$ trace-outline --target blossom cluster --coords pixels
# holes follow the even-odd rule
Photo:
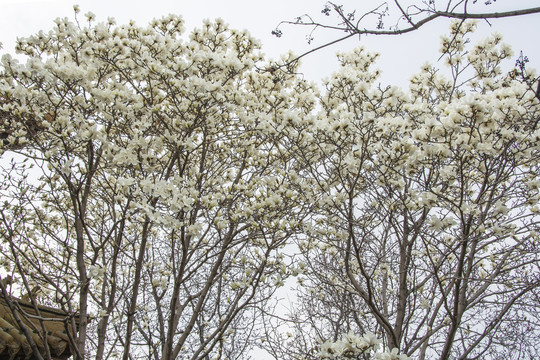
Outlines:
[[[403,354],[398,354],[399,350],[396,348],[386,352],[376,352],[379,350],[381,342],[373,333],[367,333],[362,336],[360,336],[351,331],[344,335],[341,340],[335,341],[327,340],[319,346],[318,358],[323,359],[334,359],[338,360],[353,359],[364,359],[368,356],[377,360],[410,360],[411,358]]]

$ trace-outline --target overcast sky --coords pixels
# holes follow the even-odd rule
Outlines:
[[[54,26],[53,20],[58,17],[73,17],[73,4],[79,4],[82,14],[90,11],[96,14],[98,21],[104,21],[109,17],[115,17],[118,23],[125,23],[132,19],[140,25],[146,25],[152,18],[164,16],[170,13],[183,15],[187,31],[200,26],[203,19],[221,17],[234,28],[246,29],[262,41],[264,53],[274,58],[291,50],[298,54],[343,35],[319,31],[314,34],[315,40],[311,46],[305,42],[310,29],[291,26],[281,28],[285,34],[279,39],[271,35],[271,30],[282,20],[289,20],[306,13],[319,17],[326,0],[120,0],[0,0],[0,40],[4,48],[0,53],[12,53],[16,38],[29,35],[41,30],[47,31]],[[350,49],[362,45],[381,54],[378,65],[383,75],[381,81],[385,84],[405,86],[410,76],[426,61],[437,62],[441,34],[447,32],[449,21],[441,20],[429,24],[414,33],[391,37],[370,36],[350,39],[304,58],[301,70],[307,79],[317,81],[328,76],[336,69],[335,51]],[[514,61],[522,50],[530,61],[529,66],[540,69],[540,48],[538,38],[540,31],[540,14],[480,23],[477,37],[483,37],[494,31],[501,33],[514,50]],[[497,0],[495,6],[487,9],[501,11],[516,8],[526,8],[540,6],[540,0]],[[342,0],[352,11],[352,6],[360,4],[369,10],[384,0]],[[256,352],[254,358],[261,359],[265,357]],[[478,0],[481,5],[486,0]]]
[[[291,49],[298,54],[313,47],[304,41],[309,32],[307,28],[288,26],[282,27],[284,34],[279,40],[269,33],[282,20],[290,20],[305,13],[321,17],[320,12],[326,0],[269,0],[265,1],[247,0],[66,0],[0,0],[0,40],[4,48],[1,52],[13,53],[13,47],[17,37],[29,35],[41,30],[48,30],[54,26],[53,20],[57,17],[73,17],[73,4],[79,4],[82,14],[91,11],[97,15],[97,20],[105,21],[110,16],[116,18],[118,23],[125,23],[132,19],[140,25],[146,25],[150,19],[171,13],[183,15],[187,31],[200,25],[203,19],[221,17],[234,28],[247,29],[263,42],[263,51],[269,56],[275,58]],[[305,58],[301,70],[308,79],[316,81],[331,74],[336,67],[334,52],[363,45],[369,50],[382,53],[377,65],[383,72],[382,83],[404,86],[408,78],[426,61],[436,62],[440,41],[440,35],[448,29],[448,20],[438,20],[413,33],[391,37],[366,36],[360,39],[353,38]],[[540,15],[529,15],[517,18],[503,19],[480,24],[477,36],[484,36],[493,30],[501,33],[514,50],[516,59],[521,49],[529,57],[531,67],[540,68],[540,51],[537,37],[540,32]],[[540,6],[540,0],[500,0],[486,9],[499,11],[520,8]],[[342,0],[348,10],[359,4],[367,10],[379,4],[383,0]],[[326,31],[315,32],[315,46],[340,36]]]

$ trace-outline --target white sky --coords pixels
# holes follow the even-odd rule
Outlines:
[[[264,1],[250,0],[0,0],[0,42],[4,43],[0,53],[12,53],[16,38],[29,35],[41,30],[47,31],[54,26],[53,20],[57,17],[73,17],[73,4],[78,4],[81,9],[80,19],[88,11],[95,13],[98,21],[104,21],[109,17],[115,17],[118,23],[125,23],[132,19],[140,25],[146,25],[152,18],[164,16],[170,13],[180,14],[184,17],[187,32],[200,25],[203,19],[221,17],[234,28],[247,29],[263,42],[263,51],[269,56],[275,58],[291,49],[298,54],[343,35],[320,31],[315,34],[315,43],[309,46],[305,40],[309,32],[307,28],[288,26],[282,28],[284,35],[279,40],[269,33],[282,20],[289,20],[306,13],[319,17],[326,0],[268,0]],[[309,80],[318,81],[330,75],[336,68],[334,53],[339,50],[345,50],[362,45],[371,51],[376,51],[382,54],[377,64],[383,75],[381,81],[385,84],[405,86],[408,79],[425,61],[436,62],[442,34],[448,31],[448,20],[436,20],[417,31],[406,35],[387,37],[366,36],[361,39],[354,38],[303,58],[301,70]],[[521,49],[529,59],[529,66],[540,70],[540,42],[537,38],[540,31],[540,13],[516,18],[493,20],[490,25],[481,22],[477,33],[480,38],[494,31],[500,32],[514,50],[514,60]],[[540,6],[540,0],[499,0],[487,10],[505,10]],[[360,4],[368,10],[379,4],[384,0],[334,0],[352,8]],[[254,352],[253,359],[264,359],[264,355]]]

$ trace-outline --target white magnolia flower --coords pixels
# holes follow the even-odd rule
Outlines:
[[[376,360],[410,360],[411,358],[403,354],[399,354],[399,349],[395,348],[391,350],[393,351],[377,354],[375,357]]]
[[[321,359],[334,359],[341,355],[341,349],[335,344],[337,343],[332,342],[328,339],[327,341],[319,345],[320,350],[318,354]]]

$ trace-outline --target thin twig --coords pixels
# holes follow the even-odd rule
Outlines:
[[[411,26],[403,29],[387,30],[381,30],[359,29],[358,27],[350,28],[351,27],[343,28],[333,27],[317,23],[309,24],[304,23],[299,25],[309,25],[318,26],[324,28],[340,29],[342,31],[352,32],[345,36],[310,50],[279,66],[281,68],[289,66],[305,56],[324,48],[340,42],[349,38],[355,35],[399,35],[408,33],[416,30],[428,23],[440,17],[458,19],[487,19],[511,17],[540,13],[540,7],[508,11],[504,12],[484,13],[462,13],[443,11],[430,11],[432,14],[415,23],[410,21]],[[281,22],[286,23],[292,24],[289,22]]]

